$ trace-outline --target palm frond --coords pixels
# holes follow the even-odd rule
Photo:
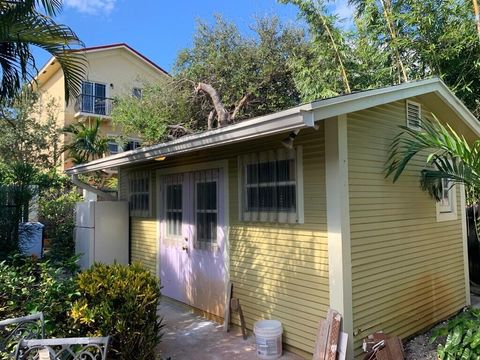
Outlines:
[[[19,91],[22,82],[32,80],[33,76],[29,72],[30,68],[36,69],[35,62],[30,50],[30,46],[40,47],[55,57],[61,66],[65,76],[65,94],[67,103],[73,97],[78,96],[86,71],[86,59],[83,53],[79,51],[71,51],[84,46],[81,41],[71,28],[57,23],[51,18],[40,13],[34,9],[29,8],[25,5],[10,6],[3,10],[0,26],[0,65],[2,73],[2,79],[0,93],[1,98],[12,97]],[[50,6],[52,11],[59,9],[60,1],[50,1],[44,0],[45,6]]]
[[[442,180],[448,180],[451,185],[460,184],[476,188],[480,187],[480,141],[475,141],[471,146],[465,138],[460,136],[448,125],[443,125],[435,117],[433,121],[425,120],[421,122],[420,131],[413,130],[405,126],[400,127],[403,131],[394,138],[391,145],[388,159],[386,164],[385,177],[391,177],[395,183],[406,169],[413,159],[424,158],[424,164],[420,174],[420,181],[422,189],[426,191],[433,197],[438,200],[441,194],[444,182]]]

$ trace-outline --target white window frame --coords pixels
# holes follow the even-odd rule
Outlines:
[[[105,111],[107,114],[108,110],[108,104],[107,104],[110,94],[109,87],[107,83],[106,82],[87,79],[86,79],[82,81],[80,88],[80,94],[83,95],[93,96],[94,98],[98,97],[95,90],[95,86],[96,84],[105,86],[105,102],[106,100],[105,107]],[[91,83],[93,86],[93,95],[89,95],[84,93],[83,91],[83,87],[84,83]],[[110,115],[96,113],[95,110],[95,105],[93,105],[93,111],[95,112],[88,112],[88,114],[91,114],[99,116],[108,116]]]
[[[113,140],[109,140],[108,142],[108,146],[112,145],[117,146],[117,151],[115,152],[111,152],[109,147],[109,153],[110,155],[114,155],[119,153],[122,152],[121,148],[117,142]]]
[[[128,200],[131,205],[131,195],[146,194],[148,195],[148,209],[144,210],[140,209],[130,209],[130,216],[135,217],[150,217],[152,213],[152,200],[153,202],[152,193],[152,179],[150,171],[138,171],[129,173],[128,178]],[[131,188],[131,181],[141,179],[143,178],[147,178],[148,186],[148,192],[133,192]]]
[[[457,195],[456,197],[457,190],[457,186],[453,185],[448,191],[448,205],[444,204],[440,201],[436,202],[436,214],[437,222],[457,220],[458,219],[457,208]]]
[[[302,146],[295,146],[295,168],[296,172],[295,176],[296,184],[296,212],[278,211],[274,212],[264,211],[248,211],[244,209],[246,198],[245,168],[250,163],[244,160],[244,156],[238,156],[238,185],[239,221],[244,222],[265,222],[276,223],[299,224],[304,224],[304,195],[303,172],[303,150]],[[268,157],[269,150],[257,152],[260,154],[264,154]]]
[[[409,111],[408,109],[409,105],[413,105],[418,107],[419,109],[419,119],[418,119],[420,126],[422,122],[422,104],[414,101],[408,100],[406,100],[406,126],[411,129],[414,130],[419,131],[421,128],[418,126],[412,126],[409,121]]]
[[[124,150],[122,146],[115,141],[115,138],[121,136],[118,134],[107,134],[107,138],[112,139],[108,142],[110,143],[114,143],[115,142],[118,146],[118,150],[115,154],[121,153],[127,151],[125,150]],[[142,140],[138,138],[128,137],[125,139],[127,143],[133,141],[133,142],[137,142],[139,143],[139,147],[141,147]]]

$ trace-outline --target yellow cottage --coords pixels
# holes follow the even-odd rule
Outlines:
[[[161,278],[164,295],[221,318],[224,310],[226,284],[230,279],[234,285],[234,296],[240,299],[249,329],[260,318],[280,319],[284,327],[284,341],[287,348],[305,355],[313,352],[318,323],[330,306],[343,314],[343,330],[349,334],[349,358],[361,355],[361,339],[378,330],[406,338],[455,313],[470,303],[464,191],[458,186],[451,190],[440,206],[419,188],[419,168],[414,165],[394,184],[383,176],[391,140],[400,132],[399,125],[415,125],[419,117],[428,118],[433,114],[471,141],[480,136],[480,123],[439,79],[429,79],[322,100],[218,129],[115,155],[66,170],[71,175],[109,168],[119,168],[119,198],[130,202],[130,257],[141,262]]]

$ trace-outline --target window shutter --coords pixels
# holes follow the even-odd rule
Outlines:
[[[406,105],[407,127],[408,127],[414,130],[420,130],[421,120],[421,104],[407,100]]]

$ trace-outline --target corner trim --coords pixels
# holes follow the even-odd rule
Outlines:
[[[349,193],[348,170],[348,149],[347,126],[347,115],[342,115],[325,120],[325,150],[326,184],[327,216],[329,271],[329,283],[330,307],[340,312],[343,318],[342,323],[343,331],[348,333],[347,358],[353,358],[353,314],[352,291],[351,249],[350,226]]]
[[[465,281],[466,303],[467,307],[471,305],[470,292],[469,264],[468,253],[468,240],[467,236],[466,215],[466,205],[465,186],[463,185],[459,185],[460,197],[460,206],[461,216],[460,216],[462,228],[463,253],[464,271]]]

